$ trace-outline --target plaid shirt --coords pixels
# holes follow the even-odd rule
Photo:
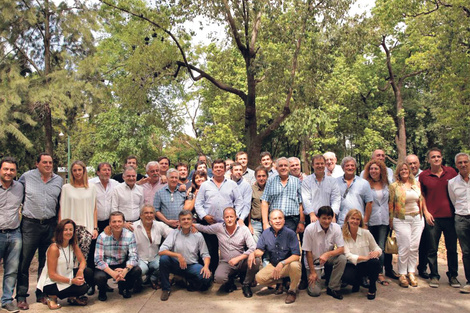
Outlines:
[[[96,268],[103,270],[110,265],[117,265],[126,262],[126,265],[137,266],[138,262],[137,247],[134,235],[131,231],[123,228],[120,238],[118,240],[114,239],[113,235],[108,236],[103,232],[97,237],[96,248],[94,258]]]
[[[289,175],[287,183],[285,187],[282,185],[281,180],[279,175],[276,175],[269,178],[267,183],[263,194],[261,198],[262,201],[267,201],[269,204],[269,210],[279,209],[287,216],[299,216],[300,212],[299,207],[302,202],[301,191],[301,181],[296,177]]]
[[[156,211],[162,213],[167,219],[172,220],[178,220],[178,216],[179,212],[183,209],[186,198],[186,193],[178,190],[179,184],[172,194],[167,184],[162,189],[158,190],[155,194],[153,205]]]

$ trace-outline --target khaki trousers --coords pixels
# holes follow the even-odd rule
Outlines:
[[[294,261],[283,267],[281,274],[281,278],[289,277],[291,281],[289,290],[296,291],[296,290],[301,278],[301,263],[298,261]],[[256,275],[256,280],[259,284],[264,285],[272,285],[278,281],[273,279],[273,272],[275,267],[270,263],[259,271]]]

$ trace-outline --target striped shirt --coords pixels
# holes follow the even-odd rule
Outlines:
[[[153,204],[154,207],[157,212],[161,212],[167,219],[172,220],[178,220],[178,216],[179,212],[183,209],[186,198],[186,193],[179,191],[177,187],[173,193],[167,184],[164,187],[156,192]]]
[[[194,224],[197,230],[208,234],[215,234],[217,237],[219,242],[220,260],[228,263],[232,258],[240,256],[242,254],[248,255],[256,249],[256,245],[248,227],[236,225],[235,231],[230,235],[227,230],[224,223],[218,223],[207,226],[198,224]]]
[[[22,212],[23,216],[34,219],[50,219],[57,216],[61,191],[63,183],[63,179],[56,174],[52,173],[52,176],[46,183],[42,180],[41,175],[38,169],[34,169],[27,172],[22,175],[19,180],[24,186],[25,190],[25,194],[23,210]]]
[[[276,175],[269,178],[266,184],[264,192],[261,198],[262,201],[267,201],[269,204],[269,210],[279,209],[287,216],[297,216],[300,214],[299,207],[302,202],[301,189],[301,181],[297,178],[293,176],[289,175],[286,186],[282,185],[280,175]]]
[[[138,262],[137,247],[135,238],[133,233],[123,227],[120,238],[117,241],[112,234],[108,236],[103,232],[97,237],[96,248],[94,258],[96,268],[103,270],[107,267],[113,265],[118,265],[126,262],[126,265],[137,266]]]
[[[336,179],[331,176],[324,176],[322,180],[318,181],[314,173],[303,180],[301,189],[302,193],[303,206],[305,214],[313,213],[317,214],[319,208],[323,206],[330,206],[333,210],[335,214],[339,213],[341,201],[341,194]]]

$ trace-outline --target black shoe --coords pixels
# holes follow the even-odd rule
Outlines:
[[[129,289],[125,289],[121,291],[123,292],[121,293],[120,291],[120,293],[123,297],[124,298],[131,298],[132,294],[130,290]]]
[[[424,279],[429,279],[430,277],[429,273],[428,273],[424,271],[420,271],[419,273],[420,274],[418,275]]]
[[[98,300],[101,301],[106,301],[107,299],[107,297],[106,292],[102,292],[100,291],[98,295]]]
[[[229,286],[229,292],[233,292],[233,291],[237,290],[237,286],[235,284],[233,280],[228,282]]]
[[[249,285],[246,285],[242,286],[243,295],[247,298],[251,298],[253,295],[251,288]]]
[[[161,301],[166,301],[168,300],[170,295],[170,291],[168,290],[162,290],[161,299]]]
[[[301,281],[298,287],[299,290],[303,290],[307,289],[308,285],[308,281],[306,280],[301,280]]]
[[[343,297],[340,291],[332,290],[329,288],[327,288],[327,294],[331,296],[336,299],[341,300],[343,299]]]
[[[115,290],[108,285],[106,285],[105,289],[106,287],[105,292],[112,292]]]
[[[367,299],[370,300],[374,300],[376,296],[376,295],[375,291],[374,293],[369,292],[367,295]]]
[[[90,286],[87,292],[88,297],[89,296],[92,296],[95,292],[95,286]]]
[[[390,271],[386,271],[385,273],[385,277],[386,276],[393,279],[397,279],[401,276],[399,275],[393,270]]]
[[[359,291],[360,289],[360,285],[353,285],[352,290],[351,292],[354,293]]]

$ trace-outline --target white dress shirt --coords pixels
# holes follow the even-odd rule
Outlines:
[[[98,221],[104,221],[109,219],[109,216],[112,211],[111,200],[112,195],[114,188],[120,184],[119,182],[113,179],[109,179],[109,180],[107,185],[105,189],[98,176],[93,178],[89,180],[89,185],[94,185],[96,190],[96,196],[97,218]]]
[[[151,231],[151,235],[152,243],[149,239],[146,231],[143,225],[141,220],[136,221],[138,222],[133,223],[134,227],[134,234],[137,246],[137,250],[139,259],[144,261],[149,262],[155,259],[158,254],[160,248],[160,244],[162,241],[162,237],[166,238],[173,229],[164,223],[157,221],[153,221]]]
[[[448,181],[448,189],[450,198],[455,209],[455,214],[463,216],[470,215],[470,181],[468,182],[465,181],[460,174]]]
[[[345,250],[345,254],[349,262],[357,266],[359,256],[368,256],[369,252],[376,251],[380,252],[380,256],[382,252],[381,248],[377,244],[374,238],[371,233],[367,230],[359,227],[356,240],[349,238],[344,240],[345,246],[344,245]]]
[[[135,184],[132,189],[124,182],[115,187],[112,196],[112,211],[119,211],[123,213],[125,217],[126,221],[138,221],[140,214],[140,209],[143,207],[144,203],[143,188]]]

